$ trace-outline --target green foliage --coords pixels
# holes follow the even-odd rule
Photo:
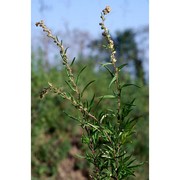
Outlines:
[[[148,101],[148,87],[137,88],[128,74],[121,70],[128,64],[122,64],[117,66],[116,62],[114,45],[107,29],[104,25],[104,16],[110,12],[109,7],[106,8],[101,15],[102,22],[100,24],[103,34],[107,41],[107,50],[109,50],[111,58],[111,62],[103,64],[99,71],[95,70],[95,62],[88,58],[85,62],[81,60],[77,61],[72,60],[70,64],[66,53],[67,49],[64,49],[62,42],[59,42],[58,38],[53,36],[50,30],[46,27],[42,21],[35,24],[42,27],[44,31],[48,33],[48,37],[52,38],[60,49],[60,54],[62,58],[64,69],[58,72],[56,68],[46,66],[46,71],[44,73],[43,62],[39,59],[40,64],[32,65],[32,94],[35,95],[38,88],[46,84],[48,85],[41,91],[40,96],[45,101],[39,101],[37,97],[32,98],[32,169],[34,177],[42,177],[41,174],[48,176],[56,174],[56,165],[68,154],[71,144],[69,140],[72,136],[69,137],[64,133],[69,130],[68,134],[73,134],[72,130],[75,124],[79,124],[82,129],[81,138],[82,144],[86,145],[85,153],[83,150],[84,156],[79,155],[79,157],[84,157],[89,163],[93,164],[93,171],[90,176],[94,179],[126,179],[135,176],[139,177],[135,170],[140,167],[144,170],[144,166],[140,161],[147,162],[148,152],[148,134],[146,129],[146,142],[143,142],[143,135],[138,138],[136,132],[143,128],[148,128],[148,105],[146,101]],[[133,108],[137,103],[139,107]],[[54,84],[61,85],[57,88]],[[71,122],[70,118],[76,120]],[[140,145],[142,149],[137,149]],[[145,110],[143,115],[141,112]],[[140,143],[138,139],[142,140]]]

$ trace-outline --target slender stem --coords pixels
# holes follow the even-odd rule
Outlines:
[[[105,17],[104,16],[109,13],[111,9],[110,8],[108,5],[102,12],[101,15],[102,22],[98,24],[102,27],[101,28],[103,31],[102,35],[104,36],[107,41],[108,45],[108,49],[110,50],[111,56],[110,54],[111,60],[111,62],[113,66],[115,74],[116,80],[116,88],[118,92],[117,105],[117,116],[119,120],[120,107],[121,105],[120,93],[119,84],[119,71],[117,67],[116,68],[116,64],[117,60],[115,56],[116,52],[114,47],[114,43],[112,39],[108,29],[106,28],[104,23],[105,19]]]

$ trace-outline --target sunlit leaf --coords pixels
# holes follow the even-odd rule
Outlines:
[[[98,98],[107,99],[113,99],[117,97],[113,95],[103,95],[105,96],[101,96]]]
[[[108,65],[112,65],[112,63],[105,63],[103,64],[104,63],[101,64],[103,67]]]
[[[114,76],[111,81],[109,85],[109,89],[110,88],[112,84],[116,81],[117,77],[118,76]]]
[[[83,156],[79,154],[75,154],[76,157],[81,159],[85,159],[85,156]]]

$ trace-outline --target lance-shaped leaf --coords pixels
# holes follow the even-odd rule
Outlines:
[[[74,57],[70,65],[71,66],[73,66],[74,63],[76,58]]]
[[[119,71],[124,67],[128,65],[127,63],[120,65],[118,68]]]
[[[136,86],[134,87],[140,88],[140,87],[134,84],[128,83],[130,84],[123,84],[121,87],[122,90],[124,87],[132,86]]]
[[[92,124],[87,122],[85,125],[86,127],[88,125],[92,127],[96,130],[100,131],[99,128],[99,126],[95,125]]]
[[[71,90],[76,91],[68,81],[65,81],[67,85],[68,85]]]
[[[95,108],[96,110],[97,108],[103,99],[103,96],[99,97],[100,99],[96,105]]]
[[[101,155],[101,157],[109,159],[112,159],[112,157],[106,154],[102,154],[104,155]]]
[[[129,103],[125,103],[123,104],[129,107],[134,106],[135,106],[137,105],[133,104],[135,102],[136,98],[132,98],[134,99]]]
[[[112,65],[112,63],[106,63],[101,65],[106,68],[106,69],[113,78],[114,76],[114,75],[111,71],[107,66],[108,65]]]
[[[124,163],[128,161],[129,161],[132,156],[132,154],[130,155],[125,157],[123,161]],[[128,163],[128,165],[129,165],[129,164]]]
[[[103,144],[103,146],[107,148],[111,151],[113,152],[114,150],[115,149],[111,147],[107,144]]]
[[[128,168],[135,168],[143,165],[145,163],[143,162],[141,163],[140,163],[136,165],[128,166]]]
[[[93,107],[95,96],[95,94],[94,94],[89,104],[88,108],[88,112],[90,112],[92,107]]]
[[[125,129],[131,130],[136,124],[140,117],[143,117],[143,115],[139,115],[141,116],[138,116],[132,119],[128,119],[126,124]]]
[[[105,96],[101,96],[98,98],[107,99],[113,99],[117,97],[113,95],[103,95]]]
[[[81,97],[82,97],[84,92],[88,87],[88,86],[92,84],[95,80],[93,80],[89,82],[84,88],[81,93]]]
[[[109,89],[110,88],[112,84],[116,81],[117,77],[118,76],[114,76],[111,81],[109,85]]]
[[[101,64],[103,67],[108,65],[112,65],[112,63],[108,63],[110,62],[106,63],[103,64],[102,62]]]
[[[127,166],[129,166],[135,161],[137,160],[135,158],[133,159],[127,163]]]
[[[64,52],[66,54],[68,49],[70,48],[68,47],[67,47]]]
[[[76,157],[81,159],[85,159],[85,156],[83,156],[79,154],[75,154]]]
[[[86,68],[88,66],[84,66],[80,71],[77,76],[76,81],[76,85],[77,85],[79,78],[81,74]]]
[[[66,92],[66,96],[69,97],[67,98],[73,100],[74,98],[72,94],[68,92]]]
[[[64,113],[69,117],[74,120],[80,122],[80,120],[75,117],[72,116],[64,111],[62,112]]]

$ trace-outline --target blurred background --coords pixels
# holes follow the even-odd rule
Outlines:
[[[149,58],[148,54],[149,42],[149,14],[148,10],[149,4],[149,0],[121,0],[117,1],[113,0],[94,0],[88,1],[80,0],[76,1],[68,0],[31,0],[31,40],[32,48],[31,55],[32,59],[31,63],[31,119],[31,140],[32,180],[64,180],[68,179],[76,180],[87,179],[92,167],[85,161],[76,157],[75,154],[82,154],[86,152],[86,147],[82,147],[81,138],[81,130],[77,123],[69,118],[64,112],[69,112],[75,116],[77,111],[68,103],[64,101],[58,96],[49,95],[42,100],[39,97],[39,93],[43,88],[48,86],[47,81],[59,86],[64,83],[65,72],[62,67],[58,49],[51,40],[49,40],[43,31],[34,24],[42,19],[51,30],[53,34],[58,36],[59,39],[63,40],[64,46],[69,47],[68,54],[70,59],[76,58],[76,62],[74,68],[74,72],[78,72],[83,66],[87,65],[86,73],[81,78],[82,83],[95,79],[97,83],[92,87],[87,94],[92,94],[93,91],[101,95],[108,92],[108,85],[110,78],[105,71],[99,67],[99,63],[109,61],[109,54],[101,47],[104,42],[101,33],[102,33],[99,25],[101,12],[107,5],[111,6],[112,10],[105,23],[111,34],[115,43],[118,58],[120,63],[128,63],[128,67],[124,70],[122,81],[127,82],[132,82],[142,87],[141,89],[132,88],[128,88],[124,94],[124,99],[129,99],[136,98],[136,106],[132,114],[134,116],[142,115],[138,122],[136,129],[137,132],[136,137],[130,148],[132,148],[135,156],[139,162],[148,161],[149,157]],[[139,168],[135,178],[129,178],[132,179],[145,180],[149,179],[149,168],[147,162],[143,167]],[[113,106],[110,102],[108,105]]]

